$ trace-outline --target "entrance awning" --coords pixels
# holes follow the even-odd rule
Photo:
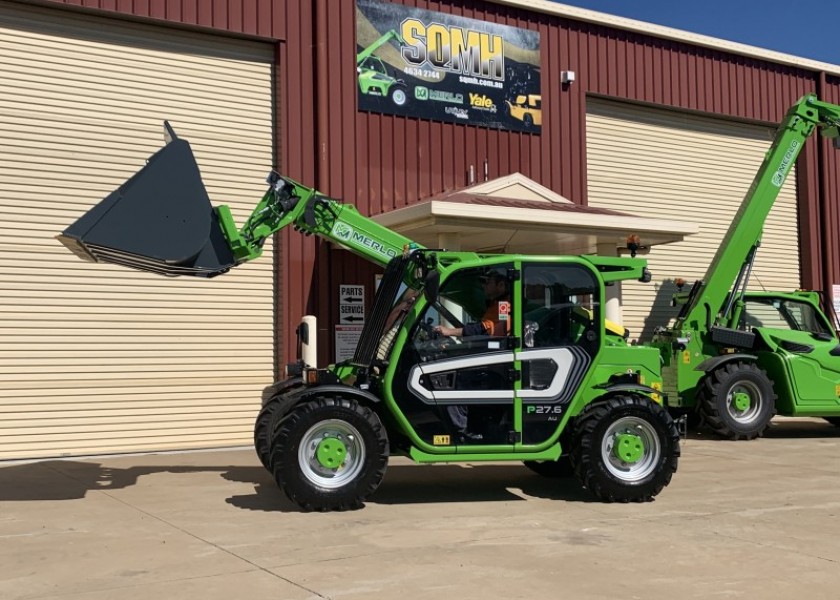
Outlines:
[[[428,247],[445,247],[452,250],[538,254],[598,254],[615,255],[626,246],[628,235],[638,235],[643,248],[680,241],[699,230],[698,225],[686,222],[635,216],[629,213],[578,205],[519,173],[437,196],[415,204],[372,217],[378,222]]]

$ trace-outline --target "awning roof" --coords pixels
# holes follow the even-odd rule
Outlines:
[[[624,249],[628,235],[638,235],[644,247],[681,241],[687,236],[699,231],[698,225],[686,222],[635,216],[631,214],[607,209],[577,205],[519,173],[437,196],[409,206],[375,216],[374,220],[428,247],[439,247],[440,234],[445,234],[450,241],[457,234],[461,250],[539,254],[571,254],[604,253],[605,245]]]

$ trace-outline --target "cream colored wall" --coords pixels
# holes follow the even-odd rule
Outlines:
[[[262,388],[273,380],[273,281],[270,243],[264,258],[216,279],[166,278],[115,267],[81,262],[53,237],[142,166],[146,158],[163,144],[162,121],[169,118],[179,135],[191,141],[212,201],[230,204],[240,223],[264,192],[264,178],[272,164],[272,47],[138,24],[78,16],[71,12],[0,5],[0,228],[0,459],[249,444]]]

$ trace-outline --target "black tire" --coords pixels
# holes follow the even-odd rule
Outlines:
[[[635,395],[620,395],[594,402],[587,406],[575,420],[573,442],[570,455],[575,474],[584,487],[601,500],[607,502],[639,502],[650,501],[668,485],[677,469],[680,454],[679,433],[673,420],[663,407],[648,399]],[[635,457],[628,456],[627,462],[618,456],[620,448],[627,443],[634,444]]]
[[[267,403],[259,412],[254,425],[254,447],[257,455],[260,461],[265,468],[271,471],[269,464],[270,456],[270,424],[274,414],[278,408],[279,404],[279,398],[274,398]]]
[[[524,465],[533,472],[541,476],[551,478],[561,478],[573,476],[574,472],[568,456],[562,456],[556,461],[551,460],[539,461],[524,461]]]
[[[286,395],[280,394],[270,399],[261,409],[255,421],[254,430],[254,447],[259,460],[268,471],[272,473],[271,458],[271,439],[279,421],[290,409],[297,400]]]
[[[408,95],[406,87],[402,85],[393,85],[389,91],[389,97],[392,103],[396,106],[402,107],[408,104]]]
[[[824,417],[825,420],[829,423],[837,427],[840,427],[840,417]]]
[[[272,440],[270,461],[277,484],[292,502],[304,510],[324,511],[358,509],[380,484],[387,466],[389,450],[387,433],[378,416],[371,408],[361,405],[356,401],[339,397],[320,397],[295,406],[277,424]]]
[[[523,117],[523,121],[525,126],[529,128],[533,126],[533,117],[528,113],[526,113]]]
[[[737,361],[728,363],[707,374],[699,385],[697,399],[698,409],[706,425],[719,436],[733,440],[749,440],[761,436],[767,428],[776,411],[775,406],[776,398],[772,382],[764,371],[754,363]],[[737,402],[746,402],[746,407],[739,406]]]

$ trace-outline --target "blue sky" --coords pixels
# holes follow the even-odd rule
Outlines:
[[[816,0],[805,4],[772,0],[565,0],[561,3],[702,34],[835,64],[840,64],[840,4],[834,0]]]

